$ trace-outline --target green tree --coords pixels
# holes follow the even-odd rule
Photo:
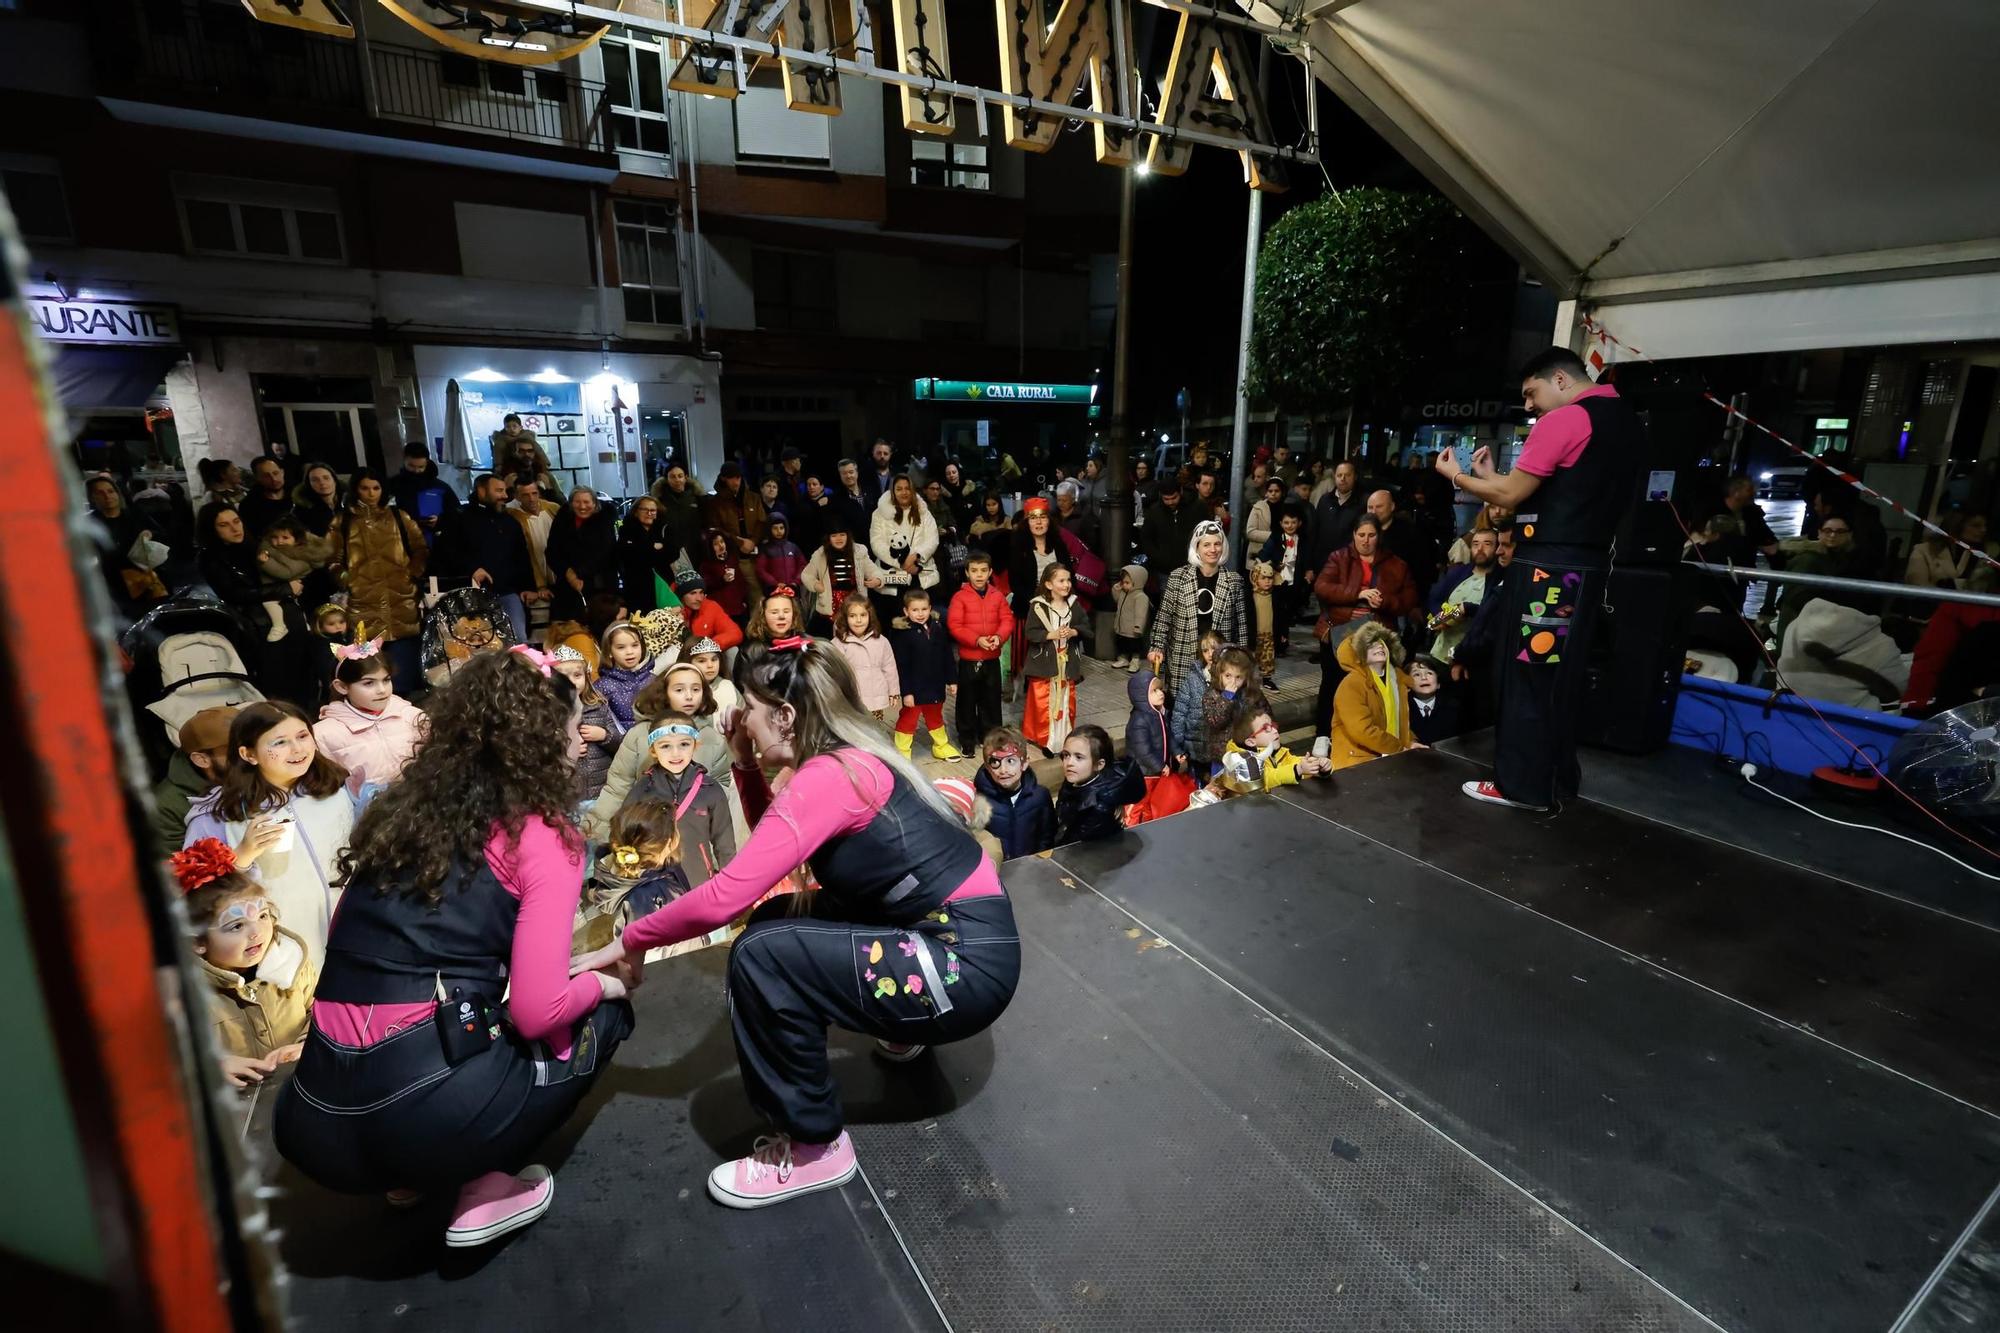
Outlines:
[[[1447,200],[1436,196],[1363,187],[1322,198],[1288,211],[1265,236],[1258,261],[1251,341],[1251,393],[1289,412],[1323,419],[1356,402],[1383,401],[1395,396],[1424,366],[1424,358],[1450,346],[1462,326],[1469,251],[1478,234]]]

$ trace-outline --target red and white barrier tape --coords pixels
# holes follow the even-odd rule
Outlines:
[[[1999,559],[1952,536],[1936,524],[1911,511],[1900,502],[1873,489],[1853,474],[1832,465],[1706,390],[1701,397],[1723,410],[1727,416],[1741,419],[1800,458],[1839,479],[1863,496],[1909,520],[1929,533],[1938,536],[1989,566],[2000,570]],[[1596,341],[1623,349],[1637,359],[1651,362],[1653,358],[1616,338],[1598,320],[1587,314],[1579,314],[1578,323]],[[1585,359],[1600,373],[1609,363],[1594,348]]]

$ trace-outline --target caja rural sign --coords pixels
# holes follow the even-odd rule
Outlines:
[[[913,397],[922,401],[990,403],[1089,404],[1095,400],[1097,386],[1084,384],[1051,384],[1004,382],[977,382],[927,378],[914,380]]]

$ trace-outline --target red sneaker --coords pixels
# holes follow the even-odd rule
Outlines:
[[[858,1173],[858,1163],[848,1135],[844,1131],[831,1143],[822,1145],[795,1143],[785,1134],[759,1137],[750,1155],[716,1167],[708,1178],[710,1196],[725,1206],[747,1209],[769,1206],[799,1196],[844,1185]]]
[[[1505,797],[1492,781],[1468,781],[1462,784],[1461,790],[1468,796],[1478,801],[1518,809],[1540,812],[1545,812],[1549,807],[1529,804],[1512,800]]]

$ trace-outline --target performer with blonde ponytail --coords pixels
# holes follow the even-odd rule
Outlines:
[[[719,1165],[708,1178],[710,1196],[730,1207],[757,1208],[846,1183],[859,1170],[830,1070],[826,1036],[829,1025],[873,1036],[886,1059],[913,1060],[929,1045],[959,1040],[986,1029],[1005,1010],[1019,978],[1020,948],[1014,917],[994,867],[947,801],[897,751],[861,703],[845,659],[825,645],[790,637],[743,647],[734,672],[743,705],[721,720],[753,832],[731,862],[706,883],[627,927],[620,939],[574,963],[577,972],[607,968],[634,975],[647,949],[678,943],[730,922],[801,863],[809,864],[820,889],[777,897],[757,910],[733,947],[727,976],[731,1018],[745,1090],[774,1127],[746,1157]],[[764,783],[764,767],[796,770],[775,798]]]

